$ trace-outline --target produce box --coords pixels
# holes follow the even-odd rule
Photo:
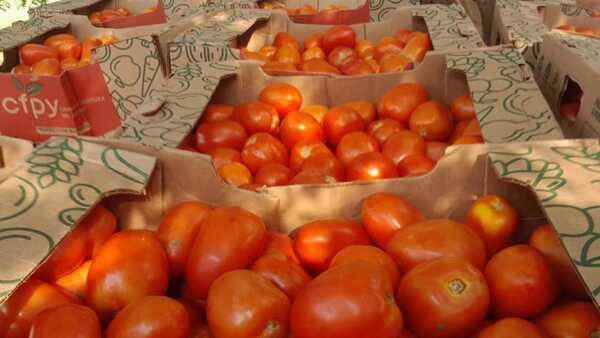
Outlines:
[[[328,25],[346,24],[347,25],[365,23],[370,22],[370,5],[368,0],[329,0],[323,1],[311,0],[307,1],[301,0],[288,0],[282,3],[276,2],[259,2],[258,6],[265,9],[278,8],[285,9],[291,21],[298,23]]]
[[[550,6],[547,6],[542,9],[543,23],[550,29],[561,29],[563,30],[572,28],[576,30],[589,29],[596,31],[596,35],[600,36],[600,21],[595,15],[593,11],[575,6],[567,5],[554,5]]]

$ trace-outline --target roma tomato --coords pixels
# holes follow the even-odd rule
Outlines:
[[[44,41],[44,45],[54,49],[58,52],[60,60],[62,60],[70,58],[74,59],[79,60],[81,55],[82,45],[81,43],[74,35],[65,33],[63,34],[56,34],[49,37]]]
[[[224,165],[219,168],[218,172],[223,181],[230,185],[238,187],[244,185],[253,183],[253,178],[252,174],[248,168],[243,163],[237,162],[232,162]]]
[[[268,61],[261,65],[262,69],[268,74],[280,72],[294,72],[298,70],[298,68],[293,63],[274,61]]]
[[[505,318],[498,321],[480,331],[480,333],[474,337],[477,338],[503,338],[507,337],[516,338],[548,338],[548,336],[534,324],[526,320],[519,318]]]
[[[334,337],[373,338],[396,338],[403,327],[402,315],[394,300],[393,289],[386,271],[379,265],[361,261],[352,262],[334,267],[318,276],[300,291],[293,303],[290,317],[292,333],[295,338]]]
[[[329,63],[323,59],[312,59],[302,63],[301,68],[302,72],[313,73],[320,73],[341,74],[340,70]]]
[[[376,140],[366,133],[361,131],[357,131],[355,132],[350,132],[342,137],[336,148],[336,155],[343,165],[347,165],[355,158],[362,154],[370,152],[379,152],[379,145]]]
[[[46,281],[52,281],[62,276],[69,274],[82,264],[87,257],[88,251],[88,235],[85,228],[78,225],[62,240],[48,258],[35,273],[36,277]]]
[[[275,37],[273,45],[278,48],[280,48],[283,46],[288,45],[294,48],[299,51],[301,50],[300,45],[296,39],[289,34],[285,32],[278,32]]]
[[[413,65],[411,61],[407,58],[400,54],[393,54],[387,53],[380,59],[380,72],[382,73],[397,72],[401,72],[410,69]]]
[[[55,76],[60,74],[62,70],[60,62],[57,59],[49,58],[48,59],[44,59],[32,65],[31,72],[32,74],[40,76]]]
[[[407,126],[413,111],[420,105],[428,100],[428,94],[424,87],[416,83],[402,83],[385,93],[380,99],[377,108],[379,119],[390,118],[394,119],[406,126]]]
[[[211,208],[205,203],[193,201],[189,201],[180,203],[171,208],[163,218],[157,232],[157,237],[162,244],[169,260],[171,275],[175,277],[183,275],[185,270],[190,251],[194,240],[200,229],[202,222],[210,212]]]
[[[425,152],[426,156],[434,161],[438,161],[444,156],[446,149],[449,145],[447,143],[441,142],[426,142],[425,144],[426,150]]]
[[[325,135],[320,125],[310,114],[301,112],[292,112],[286,116],[281,125],[280,136],[282,141],[287,147],[291,148],[300,141],[314,140],[323,142],[325,139]]]
[[[356,34],[354,30],[349,26],[345,25],[338,25],[333,27],[332,27],[325,32],[322,39],[322,47],[324,51],[328,54],[337,47],[343,47],[354,48],[356,43]]]
[[[290,301],[287,296],[270,282],[255,272],[247,270],[236,270],[225,273],[215,281],[209,291],[207,303],[207,318],[210,329],[215,338],[237,338],[260,337],[286,338],[288,333],[288,318],[290,307]]]
[[[229,120],[219,121],[203,123],[198,128],[196,132],[196,146],[199,151],[206,153],[214,148],[223,147],[227,147],[239,150],[243,147],[248,137],[247,132],[241,124],[237,122]]]
[[[195,240],[189,257],[185,276],[190,296],[197,300],[206,299],[210,286],[218,277],[228,271],[249,267],[260,254],[264,248],[267,241],[266,227],[262,220],[254,214],[243,209],[227,207],[229,208],[218,208],[211,211],[204,221],[200,231]]]
[[[78,226],[84,228],[87,233],[88,241],[88,257],[94,257],[102,245],[115,231],[117,227],[117,221],[115,215],[110,211],[101,205],[100,204],[95,206],[89,214],[83,219]]]
[[[380,153],[376,152],[371,152],[369,153],[365,153],[358,156],[350,162],[346,168],[346,177],[348,181],[357,181],[390,178],[394,178],[398,176],[397,171],[392,161]]]
[[[329,144],[333,146],[337,146],[343,136],[353,131],[361,131],[365,129],[365,122],[359,113],[352,109],[341,106],[339,107],[334,107],[328,111],[323,120],[323,129],[327,137]]]
[[[242,161],[241,157],[241,153],[239,151],[232,148],[222,147],[217,147],[219,148],[214,148],[210,150],[207,154],[211,156],[214,167],[218,171],[220,167],[226,164],[229,164],[233,162],[240,162]]]
[[[469,95],[463,95],[455,98],[452,104],[451,109],[452,114],[455,121],[461,121],[470,120],[476,118],[476,114],[474,105],[472,99]]]
[[[321,48],[317,47],[313,47],[306,49],[302,54],[302,61],[305,62],[312,59],[326,59],[327,55],[325,53]]]
[[[344,181],[345,177],[345,170],[343,165],[336,157],[331,154],[325,153],[318,153],[311,156],[304,161],[301,167],[301,172],[310,172],[317,173],[333,177],[339,182]]]
[[[418,106],[413,112],[410,117],[409,125],[411,130],[423,137],[427,141],[443,141],[451,134],[453,126],[453,122],[451,114],[448,108],[443,103],[436,101],[428,101]]]
[[[319,49],[322,45],[322,41],[323,35],[322,33],[311,33],[304,41],[304,47],[305,49],[309,49],[315,47],[319,47]]]
[[[432,219],[409,226],[403,227],[395,233],[388,243],[386,250],[396,262],[401,272],[406,273],[413,268],[423,263],[444,257],[460,258],[467,261],[478,269],[483,269],[487,261],[484,243],[474,230],[466,226],[447,219]]]
[[[517,229],[518,221],[518,215],[515,209],[503,197],[496,195],[487,195],[476,200],[471,206],[466,217],[465,224],[470,226],[478,232],[485,242],[488,253],[490,256],[505,248],[510,245],[513,237]]]
[[[373,103],[368,101],[360,100],[354,101],[346,102],[343,106],[347,107],[356,111],[363,119],[366,125],[370,125],[376,118],[376,109]]]
[[[59,55],[58,51],[45,45],[29,43],[22,46],[19,50],[19,54],[20,60],[22,65],[32,66],[42,60],[47,59],[52,59],[59,60]]]
[[[66,58],[62,60],[61,59],[60,65],[62,70],[69,70],[77,68],[80,66],[80,62],[78,59],[70,58]]]
[[[388,193],[375,193],[366,198],[363,202],[361,208],[361,214],[363,223],[366,230],[375,243],[380,247],[385,249],[389,241],[397,231],[406,226],[424,221],[425,219],[424,215],[407,200],[400,196]]]
[[[273,255],[264,255],[256,260],[252,266],[251,270],[259,274],[267,280],[271,282],[288,296],[290,300],[293,300],[300,289],[304,287],[311,279],[310,275],[299,265],[289,260]]]
[[[455,126],[453,132],[447,142],[454,143],[458,139],[462,137],[469,136],[476,136],[481,137],[482,135],[481,129],[479,123],[477,119],[467,120],[458,122]]]
[[[297,231],[294,237],[294,250],[300,260],[307,269],[314,273],[319,273],[326,270],[329,266],[334,256],[341,250],[350,245],[367,245],[371,244],[370,238],[361,224],[349,220],[341,219],[328,219],[312,222],[301,226]]]
[[[269,231],[267,235],[268,237],[268,242],[265,249],[262,254],[262,256],[275,256],[281,259],[288,260],[298,265],[301,264],[294,251],[292,239],[288,235],[273,231]]]
[[[255,52],[251,51],[244,47],[240,48],[240,53],[241,59],[246,60],[255,60],[263,62],[268,60],[264,55],[258,52]]]
[[[76,304],[67,304],[43,310],[35,318],[29,332],[29,338],[51,338],[58,337],[89,338],[102,338],[100,322],[95,312],[91,309],[85,306]]]
[[[269,186],[280,186],[287,185],[292,178],[294,177],[295,173],[289,168],[281,164],[276,163],[272,164],[268,164],[259,169],[255,176],[254,182],[261,185]]]
[[[222,121],[230,119],[233,113],[234,107],[230,105],[222,104],[209,104],[205,109],[202,115],[202,122],[209,122]]]
[[[263,46],[258,52],[263,58],[270,61],[274,60],[277,51],[277,47],[271,46]]]
[[[418,63],[422,61],[427,51],[431,50],[432,46],[431,41],[427,33],[419,32],[413,32],[409,38],[408,42],[404,47],[401,54],[409,59],[415,63]]]
[[[312,116],[321,124],[323,119],[325,115],[328,111],[330,109],[326,106],[322,105],[310,105],[302,108],[302,112],[310,114]]]
[[[81,61],[84,62],[90,62],[92,58],[94,49],[103,45],[102,41],[98,38],[92,37],[85,40],[82,45],[81,57]]]
[[[272,83],[264,88],[259,95],[259,100],[276,108],[281,118],[287,116],[290,112],[298,110],[302,104],[303,100],[302,94],[300,92],[296,87],[286,83]]]
[[[370,64],[365,61],[366,60],[359,59],[355,59],[350,63],[346,65],[341,68],[343,73],[346,75],[365,75],[374,73],[374,71]]]
[[[349,47],[339,46],[334,49],[330,52],[329,52],[327,60],[328,60],[330,64],[338,68],[339,69],[343,69],[356,61],[358,58],[357,54],[355,50]]]
[[[358,41],[357,40],[355,47],[355,49],[358,55],[361,59],[373,59],[375,56],[375,47],[372,43],[367,40],[362,39]]]
[[[287,165],[289,160],[288,151],[284,144],[276,138],[267,133],[257,133],[248,138],[242,150],[241,154],[243,163],[249,168],[252,173],[256,173],[262,167],[268,164],[279,163],[277,164]]]
[[[537,318],[535,322],[540,328],[548,334],[550,338],[584,338],[593,337],[592,333],[597,329],[600,324],[600,315],[594,306],[588,302],[569,302],[556,305]]]
[[[397,168],[399,177],[408,177],[421,176],[426,174],[433,170],[436,164],[437,163],[425,155],[421,154],[413,154],[408,156],[407,156],[398,164]]]
[[[424,154],[426,149],[425,140],[415,132],[407,130],[402,130],[391,135],[383,145],[382,150],[383,155],[390,159],[397,166],[402,160],[408,156],[416,154]]]
[[[234,109],[231,118],[235,121],[239,122],[250,135],[260,132],[268,132],[266,133],[276,134],[278,130],[280,121],[278,111],[273,106],[260,102],[256,101],[254,102],[249,102],[238,105]]]
[[[114,234],[104,243],[94,258],[90,267],[86,292],[86,298],[88,303],[99,315],[103,319],[107,319],[130,303],[138,300],[147,295],[161,295],[166,291],[169,279],[169,261],[161,243],[154,232],[145,230],[126,230]]]
[[[427,338],[462,338],[468,336],[478,329],[486,316],[490,305],[490,296],[484,275],[474,266],[466,260],[458,258],[441,258],[419,265],[407,273],[402,279],[396,293],[396,297],[405,318],[407,325],[418,337]]]
[[[382,250],[376,247],[367,245],[351,245],[341,250],[335,255],[330,264],[330,269],[340,265],[352,263],[358,261],[363,261],[381,266],[386,272],[393,288],[396,288],[400,279],[400,273],[396,264],[390,256]]]
[[[499,318],[510,317],[532,318],[540,314],[552,304],[558,293],[558,282],[551,267],[542,254],[533,247],[526,245],[514,245],[499,252],[492,257],[485,269],[485,273],[491,293],[493,313]]]
[[[304,161],[308,158],[316,154],[332,154],[331,150],[322,142],[310,139],[308,140],[302,140],[296,143],[291,149],[290,154],[290,158],[289,162],[291,170],[299,171]]]
[[[373,122],[368,126],[367,130],[368,134],[375,138],[379,144],[383,146],[387,139],[397,132],[406,129],[399,122],[393,119],[389,118],[380,119]]]
[[[397,40],[390,36],[384,36],[379,42],[375,50],[375,59],[380,60],[386,54],[400,54],[404,46],[401,42]]]
[[[118,313],[114,319],[110,322],[105,334],[105,338],[127,338],[131,337],[142,338],[187,338],[190,330],[189,324],[190,320],[187,310],[182,304],[175,300],[164,296],[147,296],[139,300],[130,304]]]
[[[73,295],[77,296],[79,299],[84,300],[86,295],[87,282],[87,278],[91,264],[91,260],[88,260],[79,266],[76,270],[53,281],[52,284],[56,285],[67,291]]]
[[[280,47],[277,51],[275,55],[275,61],[285,63],[289,63],[295,66],[300,66],[302,59],[300,52],[294,47],[290,45],[285,45]]]
[[[289,185],[313,184],[332,184],[338,182],[336,178],[330,175],[324,174],[319,172],[311,171],[301,171],[290,181]]]

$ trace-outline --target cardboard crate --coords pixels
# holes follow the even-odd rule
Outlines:
[[[312,7],[319,12],[313,15],[304,15],[296,14],[289,15],[290,20],[297,23],[327,25],[347,25],[371,22],[370,13],[370,4],[369,0],[289,0],[281,2],[275,1],[284,5],[289,9],[299,9],[307,5]],[[321,12],[332,5],[344,6],[345,10]],[[262,7],[259,2],[259,7]]]

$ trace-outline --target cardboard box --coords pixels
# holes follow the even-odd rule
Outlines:
[[[570,25],[576,28],[590,28],[595,29],[600,32],[600,20],[596,17],[594,15],[593,11],[575,6],[567,5],[550,5],[552,6],[547,6],[541,9],[543,18],[543,22],[549,30],[554,29],[563,25]]]
[[[288,0],[284,2],[288,10],[299,9],[307,5],[312,7],[319,12],[313,15],[289,15],[290,20],[297,23],[325,25],[349,25],[371,22],[370,13],[370,0]],[[345,10],[332,11],[321,12],[331,5],[344,6]]]

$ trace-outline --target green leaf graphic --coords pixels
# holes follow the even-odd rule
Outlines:
[[[45,188],[49,187],[55,183],[56,182],[56,178],[51,173],[44,175],[38,177],[38,184],[41,188]]]
[[[43,90],[43,86],[39,83],[35,82],[31,82],[26,85],[26,91],[29,95],[34,96],[38,94]]]
[[[15,87],[16,88],[20,90],[23,89],[23,85],[21,81],[17,78],[14,76],[11,77],[12,81]]]

